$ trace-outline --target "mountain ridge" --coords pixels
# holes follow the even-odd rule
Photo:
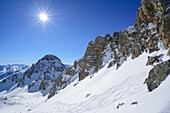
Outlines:
[[[74,64],[60,75],[55,84],[51,90],[49,95],[48,98],[50,98],[55,95],[58,91],[64,88],[73,81],[78,77],[80,82],[82,80],[86,77],[96,72],[103,67],[109,62],[110,62],[108,68],[109,68],[115,65],[116,65],[117,70],[126,60],[130,55],[132,59],[139,57],[142,53],[146,52],[150,53],[161,50],[158,46],[158,41],[162,41],[165,49],[169,49],[168,54],[169,55],[170,55],[170,51],[169,47],[170,43],[170,16],[168,16],[170,12],[169,7],[170,1],[166,0],[141,0],[141,5],[137,11],[137,15],[136,18],[135,23],[134,25],[129,27],[123,31],[118,32],[114,32],[113,35],[107,34],[104,36],[99,36],[94,40],[96,41],[90,41],[87,47],[86,51],[84,55],[81,59],[75,61]]]

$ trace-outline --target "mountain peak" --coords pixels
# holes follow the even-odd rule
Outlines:
[[[28,85],[28,92],[35,92],[40,90],[41,91],[43,95],[45,95],[49,93],[50,89],[54,84],[54,80],[55,82],[56,80],[61,73],[62,72],[66,70],[67,68],[62,62],[59,58],[54,55],[49,54],[47,55],[46,55],[42,58],[35,64],[34,64],[24,73],[23,77],[18,85],[22,87],[23,86]]]
[[[61,61],[59,58],[54,55],[50,54],[48,54],[44,56],[41,60],[56,60],[56,59],[60,61]]]

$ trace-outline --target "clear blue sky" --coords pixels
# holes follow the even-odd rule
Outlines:
[[[136,12],[140,5],[140,0],[0,0],[0,64],[19,64],[17,63],[27,64],[31,65],[32,63],[36,63],[38,59],[42,58],[45,54],[53,54],[60,58],[64,63],[72,64],[76,60],[82,57],[84,54],[89,41],[93,40],[99,35],[104,35],[108,33],[112,35],[114,31],[123,30],[129,26],[134,24],[136,15]],[[45,24],[39,20],[39,13],[47,10],[47,14],[49,15],[48,20]]]

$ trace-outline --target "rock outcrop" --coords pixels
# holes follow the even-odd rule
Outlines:
[[[159,41],[161,40],[163,44],[165,49],[168,49],[170,44],[170,20],[169,22],[170,16],[170,10],[169,6],[170,2],[169,0],[141,0],[141,5],[137,12],[136,20],[134,25],[127,28],[126,30],[118,32],[114,32],[113,35],[98,36],[94,41],[89,42],[88,46],[84,55],[83,58],[80,59],[74,62],[74,65],[70,67],[65,71],[61,74],[59,76],[50,92],[49,97],[50,98],[51,97],[61,89],[64,88],[74,80],[78,77],[79,81],[82,80],[89,75],[90,75],[96,72],[108,63],[109,63],[108,68],[115,66],[117,70],[126,60],[130,55],[132,59],[139,57],[143,52],[147,52],[151,53],[155,51],[159,51],[160,49],[158,45]]]
[[[159,64],[158,64],[155,66],[150,70],[148,78],[146,79],[144,83],[146,84],[149,91],[151,91],[158,87],[161,83],[161,82],[165,80],[166,78],[170,73],[170,60],[166,61],[165,61]]]
[[[161,62],[162,60],[163,54],[161,54],[157,56],[148,56],[148,60],[146,65],[148,66],[149,65],[153,65],[155,63]]]

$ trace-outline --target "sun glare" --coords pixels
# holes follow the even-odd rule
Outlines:
[[[44,21],[43,22],[47,21],[48,17],[47,14],[43,13],[41,13],[40,16],[40,20]]]

